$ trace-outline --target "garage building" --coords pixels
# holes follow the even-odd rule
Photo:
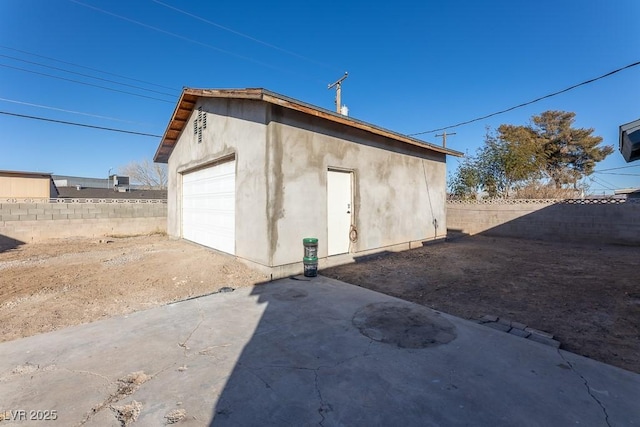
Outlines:
[[[446,155],[461,156],[459,152],[434,145],[320,108],[262,89],[195,89],[185,87],[154,157],[155,162],[168,163],[168,235],[186,239],[234,256],[262,270],[272,279],[302,272],[303,237],[319,238],[320,267],[343,263],[374,252],[405,250],[445,236]]]

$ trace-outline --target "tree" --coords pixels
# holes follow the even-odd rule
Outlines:
[[[527,187],[530,195],[532,189],[543,188],[551,181],[557,190],[567,189],[576,190],[581,179],[591,174],[597,163],[613,152],[613,146],[599,146],[602,141],[601,137],[593,136],[594,129],[572,128],[576,113],[559,111],[548,111],[533,117],[530,125],[521,126],[502,124],[495,133],[488,129],[483,146],[478,149],[475,155],[465,157],[450,180],[449,189],[455,196],[466,198],[483,191],[490,197],[511,197],[515,190]]]
[[[578,180],[593,173],[596,163],[603,160],[614,151],[612,146],[608,145],[599,147],[602,137],[592,135],[594,128],[572,128],[575,118],[575,112],[547,111],[538,116],[533,116],[532,120],[533,124],[528,127],[536,134],[538,142],[543,149],[545,158],[545,172],[554,182],[557,188],[562,188],[563,185],[571,185],[575,188]]]
[[[457,198],[465,199],[473,197],[481,190],[482,186],[480,180],[479,168],[476,163],[476,158],[472,156],[465,156],[460,164],[459,164],[455,174],[450,177],[449,182],[450,193]]]
[[[131,181],[144,187],[150,189],[167,189],[167,179],[168,177],[166,164],[154,163],[147,159],[144,160],[138,162],[134,161],[119,169],[119,173],[124,176],[128,176]]]
[[[497,135],[488,129],[485,138],[484,145],[477,150],[474,156],[466,156],[450,180],[450,191],[457,197],[467,198],[475,195],[480,191],[486,192],[489,197],[509,197],[521,182],[526,181],[539,176],[540,153],[530,134],[521,130],[513,129],[507,125],[503,125],[498,130]]]

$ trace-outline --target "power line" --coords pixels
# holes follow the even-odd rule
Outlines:
[[[132,88],[167,96],[175,97],[177,95],[164,92],[157,91],[152,89],[147,89],[139,86],[123,83],[108,79],[93,76],[86,74],[68,70],[61,68],[48,65],[11,56],[7,55],[0,54],[0,57],[8,58],[14,60],[55,70],[64,72],[89,78],[119,85]]]
[[[65,61],[50,57],[41,55],[26,51],[1,45],[0,44],[0,48],[2,48],[45,59],[85,69],[103,74],[109,75],[133,81],[174,91],[179,91],[179,89],[161,85],[154,83],[125,76],[118,74],[97,69],[74,63]]]
[[[64,121],[41,117],[20,114],[2,111],[0,111],[0,114],[30,119],[56,123],[76,126],[96,129],[109,131],[143,136],[162,138],[162,135],[158,135],[139,132],[120,129],[104,127],[80,123]]]
[[[278,71],[290,74],[299,75],[299,74],[286,69],[280,68],[261,61],[219,48],[215,46],[192,39],[145,23],[122,16],[94,6],[83,3],[78,0],[68,0],[77,4],[126,21],[173,37],[217,51],[241,59]],[[303,76],[307,79],[311,80],[309,77]]]
[[[615,190],[615,186],[600,178],[596,179],[596,178],[592,176],[590,179],[591,181],[596,183],[600,185],[609,190]]]
[[[605,169],[600,170],[596,171],[595,172],[599,173],[607,171],[618,170],[623,169],[640,167],[640,164],[636,165],[634,165],[618,167]]]
[[[610,175],[627,176],[640,176],[640,174],[621,173],[607,172],[603,172],[595,171],[592,173],[597,173],[605,175]]]
[[[597,178],[599,179],[601,183],[604,183],[609,185],[613,187],[616,187],[616,185],[611,183],[612,182],[607,181],[600,177]]]
[[[65,109],[43,105],[14,100],[4,98],[0,98],[0,101],[23,105],[52,110],[81,115],[92,117],[133,124],[141,124],[143,123],[125,120],[111,117],[88,113]]]
[[[150,0],[156,3],[167,8],[201,21],[226,31],[247,39],[287,54],[314,64],[322,66],[329,69],[336,70],[333,66],[311,59],[299,54],[280,47],[256,38],[233,29],[222,25],[197,15],[170,5],[158,0]]]
[[[175,101],[171,101],[149,96],[120,90],[90,83],[72,79],[62,77],[30,70],[18,67],[11,66],[4,64],[0,64],[0,67],[4,67],[30,73],[44,76],[88,86],[95,87],[111,91],[130,95],[164,102],[173,104]]]
[[[574,85],[559,91],[548,94],[527,102],[493,113],[477,118],[452,125],[427,131],[410,134],[408,136],[413,136],[440,131],[472,123],[478,121],[501,114],[535,103],[540,101],[569,91],[581,86],[592,83],[596,81],[610,76],[626,69],[640,65],[640,61],[627,65],[602,75]]]

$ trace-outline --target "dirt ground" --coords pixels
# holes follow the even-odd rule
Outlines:
[[[638,276],[639,247],[607,246],[543,242],[475,236],[461,238],[400,253],[382,254],[359,259],[356,263],[322,270],[321,274],[431,307],[440,311],[471,319],[487,314],[505,317],[554,334],[564,349],[636,372],[640,373],[640,280]],[[163,235],[102,239],[62,239],[10,248],[0,246],[0,341],[6,341],[110,316],[127,313],[217,291],[223,287],[237,288],[265,282],[265,278],[236,261],[185,241],[172,241]]]
[[[45,242],[23,245],[10,249],[0,247],[0,342],[58,329],[66,326],[89,322],[113,315],[124,314],[192,297],[216,292],[223,287],[237,288],[265,281],[264,277],[234,260],[188,242],[171,240],[161,235],[135,237],[95,239],[58,239]]]
[[[323,275],[424,305],[462,318],[475,319],[488,314],[524,323],[533,328],[554,334],[563,349],[632,371],[640,373],[640,278],[638,271],[640,247],[559,243],[478,236],[468,236],[404,252],[365,257],[355,263],[323,270]]]

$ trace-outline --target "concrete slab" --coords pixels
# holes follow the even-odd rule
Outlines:
[[[447,425],[498,426],[580,425],[587,426],[640,426],[640,379],[639,375],[342,282],[320,277],[307,282],[285,279],[270,284],[204,297],[111,319],[0,344],[0,413],[1,425],[44,425],[32,418],[55,418],[51,425],[79,426],[240,425],[320,425],[324,426],[365,425],[442,426]]]

